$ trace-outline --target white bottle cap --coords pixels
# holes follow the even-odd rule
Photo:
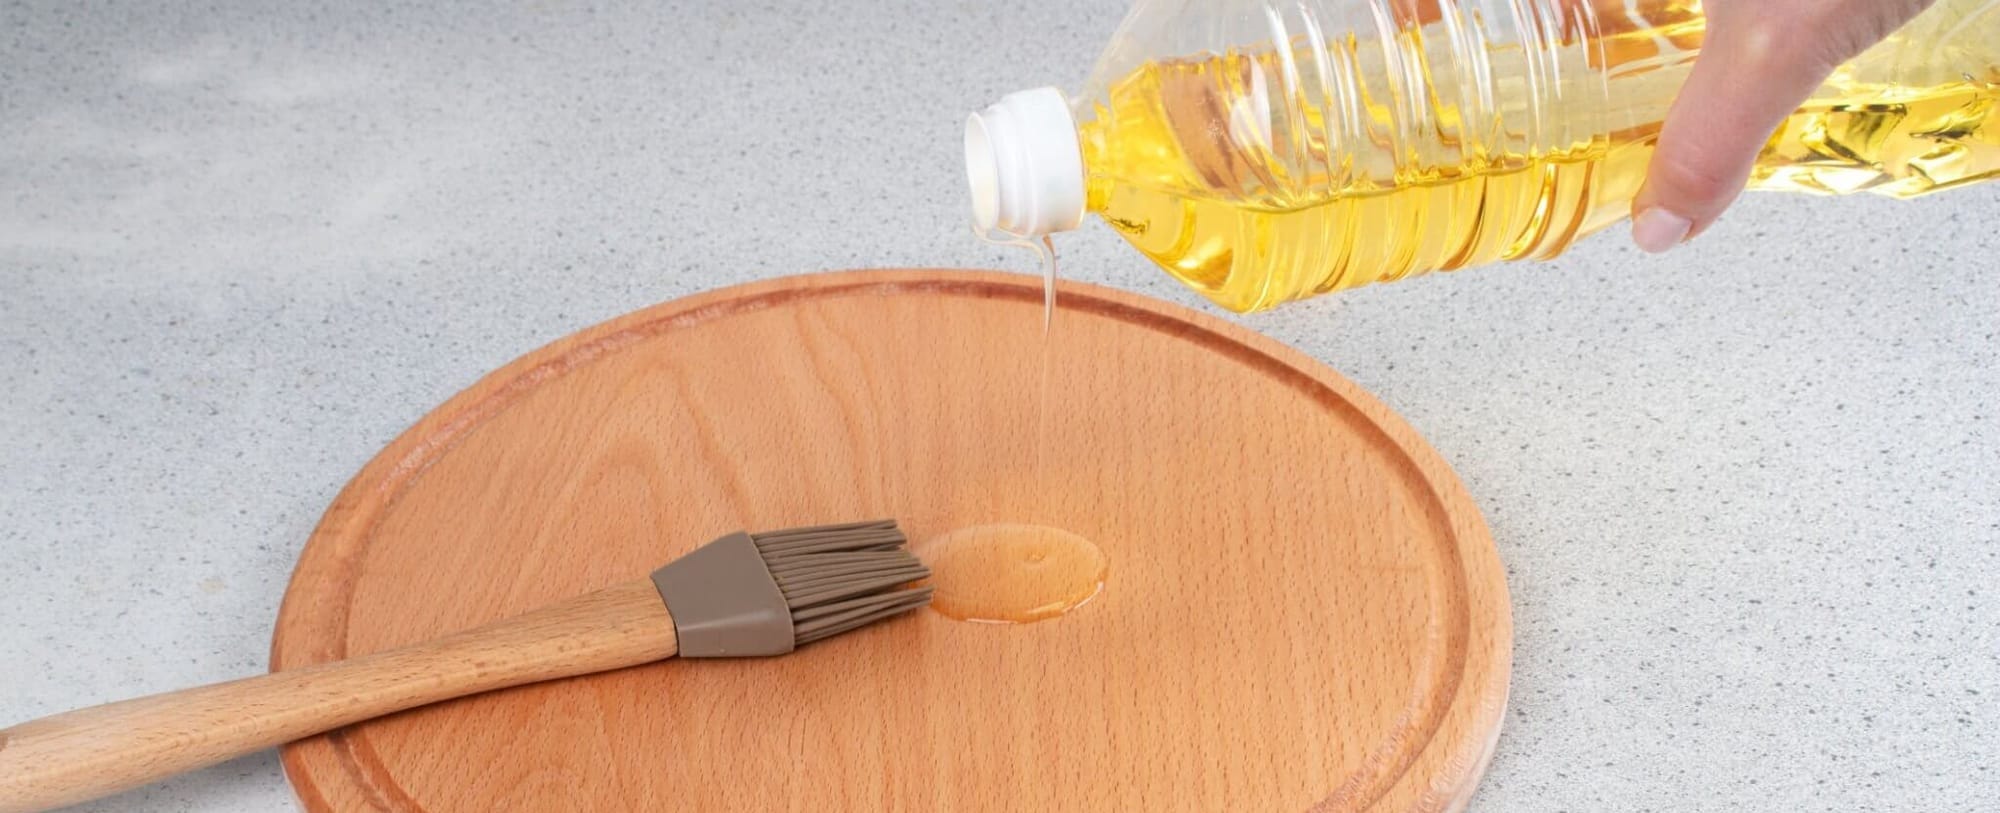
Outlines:
[[[1066,97],[1056,88],[1040,88],[1008,94],[995,104],[967,117],[964,144],[975,222],[982,231],[998,230],[1017,236],[1034,237],[1078,227],[1085,209],[1085,177],[1076,125]]]

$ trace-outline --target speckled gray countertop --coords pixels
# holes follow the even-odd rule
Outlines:
[[[963,113],[1019,86],[1079,82],[1122,11],[1122,2],[691,4],[609,10],[558,0],[476,11],[413,4],[312,10],[280,4],[37,3],[0,5],[0,722],[260,671],[289,568],[324,506],[365,459],[426,410],[490,369],[563,334],[643,305],[753,278],[850,266],[1025,266],[968,238],[958,142]],[[1605,234],[1553,264],[1486,269],[1349,293],[1241,321],[1324,360],[1398,408],[1457,469],[1488,519],[1509,569],[1517,629],[1513,704],[1497,756],[1473,809],[1496,811],[2000,810],[2000,183],[1914,202],[1752,196],[1698,244],[1656,260]],[[111,811],[271,811],[291,806],[273,753],[263,753],[88,806]],[[1061,243],[1070,276],[1200,305],[1096,224]]]

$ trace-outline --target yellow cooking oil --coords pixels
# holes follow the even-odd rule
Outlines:
[[[1451,53],[1464,48],[1462,33],[1446,42],[1437,25],[1403,25],[1387,45],[1300,35],[1288,47],[1152,60],[1111,82],[1079,116],[1088,208],[1165,270],[1227,308],[1247,312],[1334,290],[1505,260],[1553,257],[1582,237],[1621,220],[1644,179],[1663,116],[1698,52],[1704,25],[1698,2],[1646,3],[1644,16],[1619,16],[1617,3],[1598,2],[1597,35],[1580,47],[1549,48],[1544,60],[1572,59],[1570,71],[1535,66],[1535,54],[1494,53],[1474,76]],[[1757,161],[1751,189],[1822,193],[1872,192],[1904,198],[2000,175],[2000,68],[1987,56],[1907,40],[1911,36],[1996,24],[1984,3],[1944,0],[1930,15],[1979,15],[1982,19],[1931,19],[1852,61],[1775,133]],[[1373,81],[1355,65],[1384,62],[1411,79],[1400,83]]]

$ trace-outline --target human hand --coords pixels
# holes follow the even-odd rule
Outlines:
[[[1928,7],[1933,0],[1709,0],[1706,4],[1707,31],[1700,55],[1667,117],[1644,185],[1633,203],[1632,239],[1643,250],[1657,254],[1697,235],[1710,226],[1743,190],[1758,154],[1777,127],[1812,95],[1834,69],[1883,39]]]

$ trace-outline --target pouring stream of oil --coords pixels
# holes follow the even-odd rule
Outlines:
[[[944,616],[961,621],[1007,624],[1029,623],[1056,617],[1083,605],[1102,590],[1108,571],[1108,557],[1090,540],[1062,529],[1031,523],[1007,522],[959,527],[914,546],[914,552],[930,566],[935,593],[930,607]],[[1033,484],[1050,484],[1049,470],[1051,377],[1056,343],[1053,328],[1057,263],[1053,242],[1046,236],[1037,241],[997,232],[974,231],[976,236],[989,243],[1021,247],[1037,255],[1045,285],[1034,444]]]
[[[1047,469],[1047,452],[1051,442],[1049,429],[1051,369],[1056,341],[1053,332],[1053,317],[1056,295],[1056,278],[1059,270],[1057,257],[1051,236],[1045,235],[1036,240],[995,229],[982,229],[975,225],[973,231],[975,237],[989,244],[1022,248],[1037,258],[1043,280],[1044,303],[1042,324],[1043,332],[1040,351],[1039,380],[1035,429],[1035,482],[1044,483],[1049,481]]]

